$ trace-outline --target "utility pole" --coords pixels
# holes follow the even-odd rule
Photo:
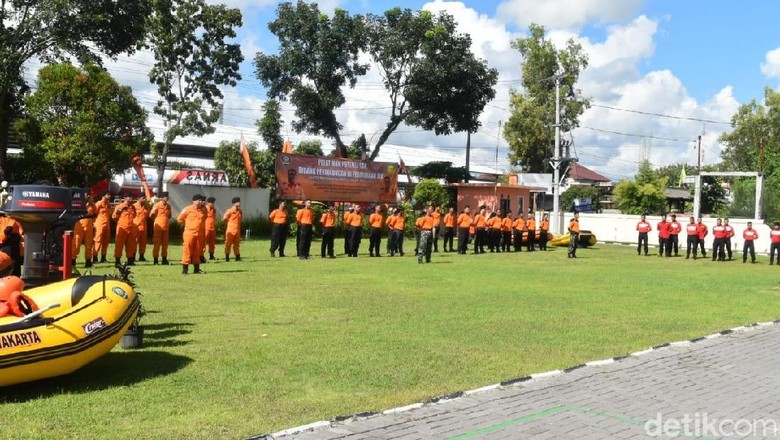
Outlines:
[[[552,225],[553,233],[558,234],[562,233],[562,216],[560,210],[560,176],[561,154],[561,137],[560,130],[561,126],[560,117],[560,91],[561,77],[557,74],[554,79],[555,83],[555,147],[554,156],[551,160],[554,172],[553,179],[553,217]]]
[[[471,132],[470,129],[467,133],[466,155],[465,162],[465,168],[466,174],[465,179],[465,183],[469,183],[470,169],[470,136]]]
[[[702,183],[701,174],[701,140],[702,136],[699,134],[697,145],[697,174],[694,179],[694,187],[695,185],[694,194],[694,217],[698,218],[700,214],[701,196],[701,187]]]

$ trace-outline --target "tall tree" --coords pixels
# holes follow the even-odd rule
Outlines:
[[[32,150],[43,157],[44,161],[53,167],[59,184],[65,186],[91,186],[103,179],[129,168],[131,155],[149,146],[154,138],[146,127],[146,113],[136,100],[129,87],[120,86],[104,69],[92,64],[80,68],[67,63],[43,67],[39,72],[36,91],[26,99],[28,117],[17,124],[22,132],[34,131],[39,135],[40,143],[25,146],[26,150]]]
[[[233,141],[222,141],[214,153],[214,164],[218,169],[223,170],[228,174],[230,180],[231,186],[245,188],[249,187],[250,180],[245,168],[240,152],[240,140]],[[263,151],[258,151],[258,145],[254,142],[249,142],[247,146],[255,171],[258,186],[264,188],[272,188],[275,184],[275,178],[273,178],[273,184],[269,185],[273,171],[272,167],[270,173],[260,165],[263,161],[263,157],[267,150]]]
[[[654,214],[661,213],[666,211],[666,196],[664,190],[667,184],[667,180],[665,177],[659,178],[655,176],[649,161],[645,160],[640,165],[634,180],[625,179],[618,182],[613,192],[617,197],[617,206],[623,212],[629,214]]]
[[[574,88],[581,72],[588,64],[588,59],[581,46],[570,39],[564,49],[556,49],[550,40],[545,38],[545,30],[543,26],[532,24],[529,28],[529,36],[513,41],[513,47],[519,51],[524,58],[521,66],[523,91],[511,91],[510,96],[510,108],[512,113],[505,126],[504,137],[510,148],[509,160],[512,164],[521,166],[528,172],[543,172],[547,169],[545,161],[554,155],[551,146],[553,142],[553,126],[555,122],[555,77],[560,79],[560,110],[561,132],[567,132],[579,126],[579,117],[589,105],[589,100],[579,97],[579,90]]]
[[[162,150],[156,153],[158,174],[157,189],[162,192],[163,175],[171,145],[178,137],[190,135],[201,136],[215,131],[213,124],[218,122],[223,95],[220,86],[234,86],[241,77],[238,71],[243,58],[239,45],[227,42],[236,36],[235,29],[242,24],[241,11],[221,5],[210,5],[204,0],[152,0],[153,9],[147,20],[148,34],[144,46],[153,52],[155,60],[149,75],[151,82],[157,85],[159,97],[153,111],[162,117],[166,125]]]
[[[263,117],[256,122],[258,133],[263,139],[268,149],[274,152],[278,152],[282,150],[284,140],[281,134],[281,129],[283,122],[281,115],[280,105],[278,101],[272,100],[268,100],[262,105],[263,113]]]
[[[762,171],[771,177],[780,173],[780,119],[780,93],[770,88],[766,87],[764,101],[761,105],[754,100],[749,103],[740,106],[737,112],[731,117],[732,131],[722,134],[718,140],[726,146],[722,153],[723,162],[727,169],[742,171]]]
[[[144,20],[149,10],[148,0],[68,0],[46,1],[11,1],[3,0],[0,9],[0,83],[0,173],[7,171],[6,161],[8,144],[6,134],[10,128],[12,118],[18,115],[18,107],[21,103],[20,94],[25,89],[22,74],[24,63],[35,57],[47,61],[60,60],[71,54],[81,62],[98,60],[100,54],[112,57],[132,49],[144,33]]]
[[[308,4],[300,0],[296,5],[282,2],[277,12],[277,19],[268,26],[280,41],[279,55],[258,54],[255,61],[258,77],[267,88],[270,98],[287,99],[296,107],[297,120],[292,124],[296,131],[323,135],[334,140],[339,155],[346,158],[349,154],[340,134],[341,125],[337,120],[335,111],[347,102],[342,92],[345,86],[354,87],[370,66],[360,62],[360,53],[367,52],[380,71],[390,106],[389,120],[371,150],[368,159],[376,159],[381,147],[401,124],[416,126],[442,134],[476,130],[479,126],[478,118],[487,102],[494,97],[497,71],[488,67],[485,61],[477,59],[470,50],[471,37],[456,32],[456,24],[452,17],[444,13],[437,16],[425,11],[416,13],[398,8],[389,10],[382,16],[351,16],[343,10],[336,10],[332,19],[320,13],[316,4]]]
[[[322,142],[319,140],[304,140],[299,143],[294,149],[294,153],[298,154],[302,154],[320,156],[324,156],[322,148]]]

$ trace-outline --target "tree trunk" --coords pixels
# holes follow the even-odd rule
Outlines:
[[[7,163],[8,135],[11,127],[12,111],[10,107],[11,100],[8,91],[0,91],[0,180],[5,180]]]
[[[156,184],[157,192],[157,197],[162,197],[163,190],[164,174],[167,164],[167,157],[170,150],[171,142],[166,141],[157,164],[157,180]]]

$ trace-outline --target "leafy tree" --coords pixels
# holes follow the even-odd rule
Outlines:
[[[695,167],[689,166],[685,164],[675,164],[662,167],[652,171],[656,178],[666,177],[670,187],[679,187],[682,167],[686,167],[686,175],[689,176],[696,174]]]
[[[358,160],[365,159],[367,156],[367,141],[364,134],[362,134],[352,141],[350,145],[347,149],[347,158]]]
[[[434,205],[435,206],[446,206],[449,202],[449,195],[446,190],[441,186],[437,180],[433,179],[424,179],[415,185],[413,196],[418,206]]]
[[[780,173],[780,116],[780,93],[767,86],[763,104],[759,104],[754,100],[747,104],[741,105],[736,113],[731,119],[733,130],[720,136],[719,140],[725,147],[721,155],[726,168],[738,171],[763,171],[770,176]],[[762,141],[764,146],[764,155],[762,168],[761,149]]]
[[[614,194],[618,197],[617,206],[623,212],[629,214],[655,214],[665,212],[666,208],[666,198],[664,190],[665,183],[661,185],[650,183],[640,183],[634,180],[629,180],[625,179],[618,182],[614,190]]]
[[[726,191],[722,186],[722,180],[719,179],[713,176],[702,176],[700,210],[703,213],[724,213],[728,204],[726,198]]]
[[[426,179],[442,179],[449,183],[454,183],[463,181],[469,176],[464,167],[453,167],[452,162],[444,161],[432,161],[416,167],[412,171],[413,175]]]
[[[250,182],[249,175],[247,174],[240,151],[240,141],[222,141],[216,150],[214,156],[214,163],[217,168],[225,171],[228,175],[232,186],[245,188],[250,186]],[[258,151],[257,143],[251,142],[246,145],[256,173],[257,182],[259,187],[268,188],[268,176],[263,173],[257,173],[262,169],[259,165],[263,152]]]
[[[283,123],[281,116],[280,105],[278,101],[272,100],[268,100],[262,105],[263,113],[263,117],[256,122],[258,129],[258,133],[263,139],[268,149],[274,152],[278,152],[282,150],[284,140],[281,134],[281,127]]]
[[[7,133],[10,127],[12,118],[17,115],[22,102],[21,95],[26,89],[22,74],[24,64],[30,59],[37,58],[47,61],[60,60],[72,55],[81,62],[97,61],[100,53],[112,57],[132,49],[144,33],[144,20],[149,10],[148,0],[68,0],[46,1],[4,1],[0,10],[0,60],[0,134],[0,172],[7,172]]]
[[[398,8],[389,10],[382,16],[352,16],[338,8],[331,19],[320,13],[316,4],[308,4],[300,0],[294,5],[288,2],[280,4],[276,19],[268,27],[280,40],[279,55],[258,54],[255,59],[257,74],[272,99],[288,99],[296,108],[297,121],[292,122],[296,131],[322,135],[333,139],[339,156],[348,157],[348,150],[340,136],[341,126],[334,112],[347,102],[341,89],[345,86],[354,87],[368,69],[368,64],[359,62],[361,51],[366,51],[380,70],[390,103],[390,118],[367,159],[374,160],[389,137],[402,123],[434,131],[438,134],[475,130],[479,127],[478,117],[487,102],[494,97],[493,87],[497,80],[497,72],[470,52],[471,41],[469,36],[456,33],[454,20],[447,13],[436,16],[424,11],[416,13]]]
[[[569,187],[565,192],[561,194],[560,206],[564,209],[567,209],[573,206],[574,199],[587,198],[591,198],[594,207],[598,208],[598,203],[600,199],[600,193],[598,188],[594,186],[584,186],[577,185]]]
[[[151,133],[145,125],[147,115],[134,97],[130,88],[121,86],[103,69],[91,63],[81,68],[66,63],[47,66],[39,71],[36,92],[25,99],[29,116],[18,124],[19,131],[31,133],[26,139],[39,138],[40,142],[27,145],[25,149],[41,156],[45,162],[51,165],[60,185],[67,186],[90,186],[110,175],[129,169],[131,156],[150,144],[153,139]]]
[[[543,26],[532,24],[529,28],[529,37],[516,40],[512,45],[523,55],[522,72],[523,92],[512,91],[510,97],[510,106],[512,113],[505,126],[504,137],[510,148],[510,163],[522,166],[527,172],[542,172],[547,169],[546,162],[552,155],[553,129],[549,127],[555,123],[555,76],[560,78],[560,107],[561,132],[567,132],[579,126],[579,117],[589,105],[589,100],[577,97],[579,90],[574,90],[581,71],[588,66],[587,55],[583,53],[581,46],[570,39],[564,49],[557,50],[549,39],[545,39],[545,30]]]
[[[304,140],[299,143],[295,148],[294,153],[299,154],[313,155],[320,156],[324,156],[322,149],[322,144],[320,140]]]
[[[234,86],[241,77],[238,71],[243,58],[238,44],[231,44],[226,41],[236,37],[235,29],[243,24],[239,9],[230,9],[223,5],[210,5],[204,0],[152,0],[153,9],[147,20],[148,34],[144,46],[154,52],[155,60],[149,75],[151,81],[156,84],[160,98],[154,108],[154,112],[162,117],[166,124],[162,151],[157,151],[158,191],[162,191],[163,175],[171,145],[177,137],[191,135],[201,136],[214,131],[213,123],[218,122],[223,95],[219,86]]]

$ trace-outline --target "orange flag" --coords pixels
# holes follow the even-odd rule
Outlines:
[[[288,139],[286,140],[285,140],[283,144],[282,153],[291,154],[293,153],[291,141]]]
[[[240,149],[240,153],[243,159],[244,165],[250,180],[250,188],[257,188],[256,177],[253,168],[248,148],[242,135],[241,134]]]
[[[139,154],[135,154],[137,155],[132,156],[131,161],[133,168],[138,175],[142,185],[146,199],[151,201],[153,193],[151,189],[148,184],[143,167],[142,158]]]

